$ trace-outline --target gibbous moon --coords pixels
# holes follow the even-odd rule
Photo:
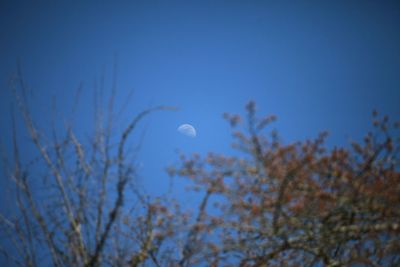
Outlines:
[[[183,124],[179,126],[177,130],[181,133],[190,137],[196,137],[196,130],[192,125],[188,124]]]

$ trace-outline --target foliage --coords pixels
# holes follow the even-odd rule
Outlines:
[[[262,130],[276,119],[273,115],[260,119],[255,116],[255,103],[251,102],[247,106],[247,119],[245,124],[239,116],[224,114],[234,129],[241,126],[246,128],[246,134],[240,131],[233,132],[236,140],[233,146],[242,151],[242,156],[229,156],[210,154],[204,159],[197,157],[183,158],[182,165],[171,173],[187,177],[206,191],[204,201],[210,199],[211,195],[216,196],[214,205],[218,209],[207,213],[201,208],[202,215],[194,227],[196,234],[190,242],[191,250],[187,262],[198,263],[206,259],[215,266],[321,266],[400,266],[400,183],[399,162],[400,138],[392,135],[397,133],[398,124],[391,124],[387,117],[380,118],[375,111],[373,115],[375,131],[367,134],[361,143],[353,142],[350,147],[336,147],[330,150],[323,144],[327,133],[322,133],[314,140],[283,144],[276,132],[272,131],[270,136],[266,137]]]

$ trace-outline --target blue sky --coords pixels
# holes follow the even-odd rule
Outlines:
[[[46,131],[51,119],[51,98],[56,97],[60,116],[68,117],[76,87],[82,82],[83,90],[75,126],[82,133],[89,131],[93,107],[92,93],[94,81],[104,72],[106,76],[106,88],[110,89],[113,63],[117,57],[117,110],[132,89],[133,96],[118,122],[119,128],[138,112],[153,105],[170,105],[180,107],[179,112],[165,112],[152,115],[143,123],[144,137],[138,157],[145,186],[151,192],[165,192],[168,183],[164,168],[178,160],[176,149],[189,153],[197,151],[203,154],[209,151],[231,153],[229,128],[222,118],[222,112],[243,113],[246,102],[252,99],[256,101],[260,114],[274,114],[278,116],[277,128],[286,141],[315,137],[319,131],[326,130],[330,132],[329,144],[343,145],[351,138],[358,139],[370,128],[371,110],[375,108],[397,120],[400,116],[400,4],[387,1],[159,1],[39,1],[0,1],[0,102],[2,142],[7,144],[11,141],[9,124],[11,95],[7,88],[7,82],[16,68],[16,60],[20,59],[26,81],[34,92],[30,96],[31,109],[40,126]],[[196,127],[198,134],[197,138],[189,138],[178,133],[176,129],[181,123],[190,123]]]

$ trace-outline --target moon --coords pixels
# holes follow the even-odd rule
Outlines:
[[[197,136],[196,130],[192,125],[188,124],[183,124],[179,126],[177,130],[181,133],[185,135],[193,138]]]

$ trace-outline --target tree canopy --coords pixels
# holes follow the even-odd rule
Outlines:
[[[1,214],[0,221],[2,236],[8,239],[0,250],[9,261],[21,266],[71,266],[319,266],[400,266],[400,182],[399,161],[400,141],[397,124],[390,121],[388,117],[373,113],[373,130],[360,142],[330,148],[325,144],[326,132],[313,139],[285,144],[276,130],[267,131],[276,118],[272,116],[257,117],[255,102],[247,103],[245,116],[223,114],[233,131],[235,154],[181,155],[179,163],[167,168],[168,174],[190,180],[194,190],[202,196],[196,209],[183,210],[178,199],[147,196],[135,184],[136,170],[124,149],[127,138],[144,116],[163,107],[147,110],[141,113],[119,134],[112,133],[111,120],[105,120],[105,125],[97,127],[93,137],[86,143],[79,140],[72,129],[67,127],[65,135],[61,137],[54,135],[51,142],[45,144],[22,100],[18,99],[28,133],[37,150],[36,164],[40,164],[40,174],[32,170],[32,164],[22,164],[19,158],[20,149],[15,137],[13,158],[8,165],[7,174],[16,184],[15,197],[18,209],[14,214]],[[39,182],[41,190],[33,188]],[[110,140],[118,140],[116,146]],[[128,190],[130,201],[126,202]]]
[[[258,119],[255,110],[255,104],[251,101],[247,106],[246,121],[237,115],[224,115],[233,128],[244,126],[234,133],[235,141],[232,145],[242,151],[241,156],[229,156],[210,154],[203,160],[197,156],[183,159],[182,164],[174,173],[189,178],[205,192],[204,204],[212,194],[216,196],[217,215],[209,214],[201,207],[201,214],[195,226],[197,234],[188,244],[194,249],[190,252],[193,262],[200,262],[207,258],[215,266],[229,264],[235,266],[316,266],[321,263],[325,266],[397,266],[400,262],[400,241],[399,237],[400,193],[399,150],[398,124],[390,123],[386,116],[381,117],[374,111],[373,116],[374,132],[368,132],[361,143],[354,142],[348,146],[328,148],[324,144],[327,133],[321,133],[316,139],[283,144],[275,130],[266,136],[262,130],[276,119],[273,115]]]

